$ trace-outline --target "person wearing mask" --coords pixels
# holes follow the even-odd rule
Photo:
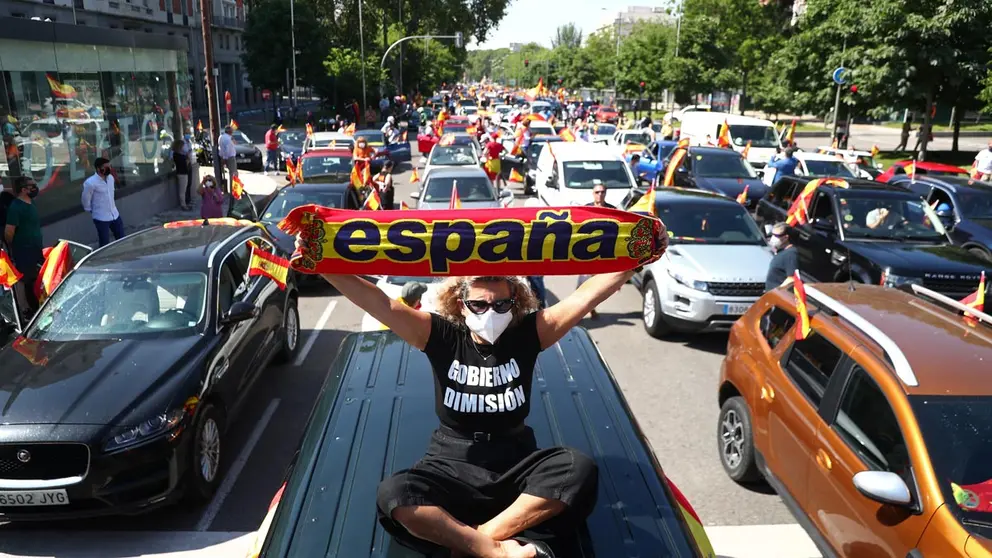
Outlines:
[[[379,194],[382,205],[382,209],[387,210],[392,210],[394,206],[395,189],[394,188],[392,173],[394,166],[393,161],[386,161],[378,174],[373,179],[373,183]]]
[[[616,207],[606,202],[606,194],[607,190],[604,184],[596,184],[593,189],[592,193],[593,197],[593,201],[586,204],[586,206],[616,209]],[[577,279],[577,288],[581,288],[584,283],[594,276],[591,275],[579,275]],[[599,318],[595,305],[589,310],[588,314],[591,319]]]
[[[795,148],[790,146],[785,149],[781,157],[773,160],[769,162],[768,167],[775,170],[775,174],[772,181],[773,187],[783,176],[793,176],[800,161],[794,156]]]
[[[39,189],[34,179],[28,176],[18,176],[14,181],[12,194],[13,196],[7,209],[3,232],[3,237],[7,247],[10,251],[10,257],[14,265],[22,275],[21,303],[26,306],[24,314],[30,317],[38,309],[38,301],[34,292],[34,286],[41,266],[44,260],[42,252],[43,248],[43,239],[40,218],[34,200],[39,193]]]
[[[360,175],[364,173],[364,169],[370,166],[374,153],[374,149],[368,145],[367,139],[364,137],[359,137],[353,152],[353,166],[359,170]],[[367,180],[365,186],[369,185]]]
[[[793,281],[794,274],[798,267],[798,254],[795,248],[790,242],[786,223],[781,222],[775,224],[772,229],[772,233],[769,239],[769,245],[775,253],[770,263],[766,277],[765,288],[766,292],[779,287],[790,285]]]
[[[396,126],[394,116],[388,116],[384,125],[382,126],[381,131],[385,137],[386,143],[388,144],[397,143],[399,136],[399,130]]]
[[[264,169],[264,175],[269,175],[269,166],[272,166],[275,175],[278,176],[279,172],[280,144],[276,124],[272,123],[265,134],[264,139],[267,157]]]
[[[202,200],[201,209],[201,218],[220,218],[224,217],[224,208],[225,194],[218,184],[213,175],[208,174],[203,179],[197,191]]]
[[[177,174],[177,189],[179,197],[180,205],[183,210],[189,210],[192,204],[191,197],[191,183],[192,179],[191,162],[185,150],[185,143],[181,140],[175,140],[172,145],[172,158]]]
[[[233,185],[233,178],[238,176],[237,161],[235,145],[232,135],[233,128],[229,125],[224,127],[224,131],[220,136],[218,142],[218,155],[228,172],[228,188],[230,189]]]
[[[975,179],[987,181],[992,181],[992,140],[988,141],[987,148],[977,153],[974,164],[976,174]]]
[[[124,229],[121,215],[116,206],[115,199],[115,181],[109,160],[105,158],[99,158],[94,161],[95,174],[86,179],[83,185],[81,203],[84,210],[90,213],[98,234],[100,247],[109,244],[111,232],[116,240],[124,237]]]
[[[505,150],[504,146],[492,136],[487,134],[483,139],[484,143],[484,168],[490,180],[494,182],[499,190],[506,186],[501,170],[501,158],[502,154]]]
[[[577,450],[561,447],[538,449],[532,429],[525,422],[530,410],[530,391],[538,355],[558,342],[591,309],[619,290],[634,274],[630,271],[598,275],[562,301],[542,311],[524,277],[451,277],[438,287],[436,313],[422,312],[392,299],[360,276],[328,275],[322,276],[343,295],[394,332],[408,344],[424,352],[431,365],[435,387],[435,409],[440,422],[425,456],[410,468],[385,479],[377,489],[378,520],[395,541],[424,554],[438,555],[449,550],[458,555],[525,558],[554,555],[546,543],[521,538],[518,534],[552,519],[579,527],[594,507],[598,483],[597,463]],[[450,371],[482,368],[494,370],[510,366],[514,377],[501,379],[498,387],[481,385],[469,387]],[[518,395],[513,409],[474,406],[476,399],[510,391]]]

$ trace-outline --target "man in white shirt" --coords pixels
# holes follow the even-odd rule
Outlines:
[[[987,181],[992,180],[992,140],[990,140],[987,148],[981,151],[976,155],[975,162],[975,167],[977,174],[976,178],[978,179]]]
[[[109,244],[111,232],[116,240],[124,236],[123,222],[115,203],[115,180],[111,172],[110,162],[104,158],[97,158],[94,163],[96,173],[85,180],[82,190],[81,204],[84,210],[90,213],[97,230],[100,247]]]
[[[228,171],[229,176],[228,183],[228,193],[233,183],[232,179],[238,175],[236,151],[232,134],[232,126],[225,126],[224,131],[220,136],[218,142],[218,155]]]

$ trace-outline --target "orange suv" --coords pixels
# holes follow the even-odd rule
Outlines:
[[[732,327],[719,385],[718,447],[726,474],[741,484],[767,479],[826,556],[915,558],[992,556],[992,321],[992,317],[914,284],[909,291],[865,285],[818,284],[805,286],[812,330],[807,339],[796,341],[796,305],[791,289],[777,289],[766,294]]]

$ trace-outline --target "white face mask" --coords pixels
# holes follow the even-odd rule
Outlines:
[[[772,236],[769,240],[769,244],[773,249],[777,250],[781,248],[783,241],[782,237]]]
[[[463,315],[465,319],[466,326],[474,333],[491,344],[495,343],[501,334],[506,330],[513,318],[512,310],[502,314],[497,313],[491,308],[482,314],[478,315],[473,313],[466,308],[463,308]]]

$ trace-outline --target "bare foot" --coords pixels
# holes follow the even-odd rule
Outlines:
[[[498,543],[500,547],[501,555],[507,558],[535,558],[537,552],[534,546],[530,544],[522,545],[518,542],[514,540],[506,540],[504,541],[499,541]]]

